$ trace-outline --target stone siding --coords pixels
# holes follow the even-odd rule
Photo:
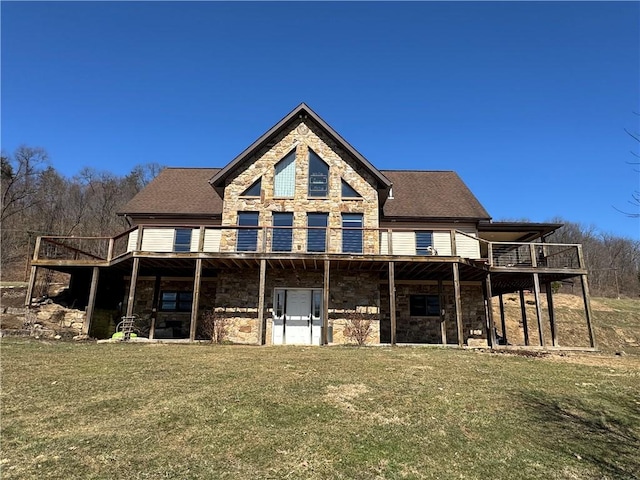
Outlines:
[[[360,315],[371,322],[371,332],[368,338],[368,343],[380,343],[379,318],[380,305],[379,294],[379,279],[377,274],[361,272],[350,272],[330,271],[329,327],[333,332],[333,343],[348,343],[352,342],[345,335],[345,328],[349,323],[349,318],[355,315]],[[229,340],[235,343],[258,343],[258,324],[257,320],[259,283],[259,270],[223,271],[219,273],[216,302],[216,312],[229,321]],[[284,288],[323,289],[323,271],[275,270],[267,269],[265,292],[266,344],[272,344],[273,297],[275,289]]]
[[[419,317],[412,317],[410,313],[410,296],[419,294],[438,295],[438,287],[436,282],[426,282],[422,284],[408,284],[396,283],[396,342],[401,343],[411,343],[442,344],[441,318],[437,316]],[[481,283],[461,285],[461,297],[464,343],[468,344],[469,339],[486,340],[486,336],[484,300]],[[453,286],[450,282],[444,282],[440,308],[445,310],[444,319],[447,344],[458,344],[458,339],[455,310],[455,296]],[[386,343],[390,342],[391,333],[388,284],[384,283],[381,288],[381,305],[382,309],[381,332],[381,342]]]
[[[293,252],[306,252],[306,240],[307,212],[328,213],[328,225],[330,229],[330,252],[341,252],[341,213],[363,213],[363,227],[374,229],[378,227],[378,195],[373,177],[361,167],[355,159],[316,127],[313,123],[301,121],[275,138],[272,147],[265,147],[247,160],[235,177],[230,179],[225,188],[222,225],[235,226],[238,220],[238,212],[245,211],[259,212],[259,226],[272,226],[272,212],[293,212]],[[295,195],[291,198],[275,198],[274,191],[275,165],[294,149],[296,153],[295,164]],[[309,149],[311,149],[329,165],[328,198],[308,197]],[[368,231],[363,236],[363,252],[377,254],[379,247],[378,231]],[[222,252],[236,251],[236,232],[232,230],[223,230],[220,247]],[[342,178],[363,197],[358,199],[341,199],[341,182]],[[261,177],[261,198],[242,197],[242,193]],[[262,232],[258,234],[258,250],[263,245]],[[268,250],[271,239],[267,237],[264,241]]]

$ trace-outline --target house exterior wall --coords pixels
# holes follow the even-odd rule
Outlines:
[[[401,343],[414,343],[437,344],[442,343],[441,319],[437,316],[431,317],[412,317],[410,313],[410,296],[422,294],[431,295],[438,295],[438,287],[437,282],[430,281],[422,283],[396,283],[396,342]],[[469,339],[486,340],[487,336],[485,324],[486,318],[482,286],[480,282],[464,282],[461,286],[461,300],[464,343],[468,343]],[[451,282],[444,282],[440,307],[444,312],[444,318],[447,344],[458,344],[458,338],[456,321],[454,288]],[[383,284],[381,290],[381,343],[389,343],[391,330],[390,319],[388,284]]]
[[[248,159],[237,175],[228,182],[225,188],[222,225],[237,226],[238,212],[245,211],[259,212],[259,225],[272,225],[272,212],[292,212],[294,229],[293,240],[293,251],[306,252],[306,240],[307,212],[328,213],[328,226],[336,229],[331,231],[331,252],[339,253],[341,244],[341,213],[363,213],[363,227],[373,229],[378,228],[378,195],[373,177],[368,173],[342,148],[309,122],[301,121],[274,139],[273,146],[264,148]],[[296,153],[295,193],[293,198],[275,198],[274,193],[275,165],[294,149]],[[328,198],[308,197],[309,149],[313,150],[329,167]],[[378,236],[376,231],[369,231],[364,234],[364,253],[378,253]],[[235,251],[236,233],[231,229],[222,232],[221,251]],[[363,197],[358,199],[341,199],[341,182],[342,178]],[[242,197],[242,193],[261,177],[262,189],[260,198]],[[263,241],[259,233],[258,246]]]
[[[349,326],[350,316],[359,315],[371,322],[371,331],[367,343],[380,343],[379,326],[380,299],[378,275],[366,272],[351,272],[331,271],[330,278],[329,326],[333,333],[333,344],[351,343],[344,330]],[[229,322],[229,340],[235,343],[258,343],[258,308],[259,288],[258,284],[259,270],[221,271],[218,276],[215,312]],[[272,341],[273,298],[275,289],[281,288],[298,289],[323,289],[323,271],[267,270],[265,291],[266,344],[270,345]]]

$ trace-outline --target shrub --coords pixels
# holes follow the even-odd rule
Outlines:
[[[220,314],[213,309],[207,311],[202,315],[199,328],[201,336],[207,339],[210,339],[212,343],[218,344],[222,344],[226,342],[229,332],[229,319],[220,315]]]
[[[371,320],[366,319],[362,314],[356,313],[352,313],[347,315],[344,333],[346,338],[360,346],[365,345],[372,332],[371,324]]]

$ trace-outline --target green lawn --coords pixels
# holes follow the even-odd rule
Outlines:
[[[538,358],[437,348],[253,347],[198,345],[78,344],[2,339],[2,432],[1,475],[3,479],[57,478],[178,479],[240,478],[359,479],[388,478],[481,479],[627,479],[640,477],[640,357],[629,355],[623,357],[574,355]]]

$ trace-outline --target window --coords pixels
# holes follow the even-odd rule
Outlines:
[[[248,188],[241,194],[241,196],[254,197],[259,197],[261,193],[261,179],[263,178],[260,178],[256,181]]]
[[[349,185],[346,181],[342,180],[341,192],[341,196],[344,198],[361,198],[361,196],[354,188]]]
[[[179,292],[175,291],[162,291],[161,296],[160,311],[190,312],[192,307],[193,292],[189,291],[183,291]]]
[[[250,228],[239,228],[237,238],[237,251],[257,251],[257,240],[258,230]],[[258,227],[259,212],[238,212],[238,227],[249,227],[253,226]]]
[[[433,232],[429,231],[415,231],[416,247],[416,255],[436,255],[437,253],[433,245]]]
[[[295,189],[295,161],[296,151],[295,149],[275,165],[274,196],[277,197],[294,197]]]
[[[410,295],[410,316],[440,316],[440,304],[438,295]]]
[[[343,213],[342,216],[342,225],[343,229],[342,236],[342,253],[362,253],[363,249],[363,234],[362,230],[363,222],[363,214]]]
[[[293,213],[287,213],[273,212],[273,224],[272,251],[277,252],[288,252],[292,251],[292,228],[282,228],[285,227],[292,227],[293,223]]]
[[[312,294],[312,318],[320,318],[322,314],[322,290],[314,290]]]
[[[189,252],[191,249],[191,241],[192,229],[175,229],[174,246],[173,252]]]
[[[328,218],[328,213],[307,213],[307,220],[308,229],[307,234],[307,252],[325,252],[326,248],[326,230]]]
[[[274,309],[274,314],[276,318],[282,318],[284,314],[285,296],[286,295],[285,290],[275,290]]]
[[[328,197],[328,185],[329,167],[316,153],[309,149],[309,184],[308,195],[312,197]]]

